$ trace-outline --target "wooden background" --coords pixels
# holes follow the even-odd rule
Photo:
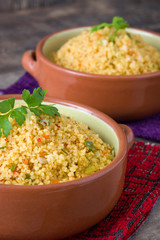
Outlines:
[[[14,11],[26,9],[38,8],[43,7],[52,6],[56,4],[60,4],[66,2],[64,3],[70,2],[75,0],[0,0],[0,12],[9,11]]]

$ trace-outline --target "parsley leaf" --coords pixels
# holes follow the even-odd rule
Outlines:
[[[94,145],[92,141],[85,141],[85,145],[89,148],[89,150],[93,151],[95,149]]]
[[[31,96],[28,90],[25,90],[22,92],[22,96],[23,100],[27,103],[28,107],[35,107],[39,105],[40,105],[44,98],[46,93],[46,90],[43,91],[41,87],[40,87],[36,89],[35,88],[32,95]]]
[[[8,119],[8,115],[0,115],[0,137],[1,137],[3,133],[6,138],[9,134],[11,129],[12,129],[12,125],[10,123]]]
[[[42,88],[40,87],[36,89],[35,88],[32,95],[31,96],[29,91],[25,89],[22,93],[22,97],[27,106],[23,106],[15,108],[14,109],[15,102],[15,98],[10,98],[6,100],[0,102],[0,136],[1,138],[2,134],[7,137],[9,134],[12,127],[11,122],[10,124],[9,117],[13,119],[21,126],[24,122],[26,118],[26,114],[29,113],[30,116],[31,112],[38,116],[42,113],[49,115],[53,117],[57,116],[61,116],[60,115],[57,108],[52,105],[54,104],[48,105],[43,105],[42,102],[45,96],[46,92],[46,90],[42,90]]]
[[[91,28],[90,33],[92,33],[101,29],[105,28],[106,26],[111,27],[112,24],[105,23],[101,23],[101,24],[94,26]]]
[[[46,90],[43,91],[41,87],[40,87],[36,89],[35,88],[32,95],[31,96],[28,90],[24,90],[22,94],[22,97],[24,101],[25,101],[28,106],[29,110],[35,114],[35,115],[40,116],[41,112],[42,113],[55,117],[55,115],[61,116],[60,115],[57,108],[52,105],[45,105],[41,104],[45,96],[46,92]]]
[[[5,146],[1,146],[0,149],[5,149],[7,147]]]
[[[11,171],[14,172],[16,170],[17,164],[13,163],[11,163],[10,168]]]
[[[26,103],[28,101],[30,97],[30,93],[29,90],[25,89],[24,89],[22,93],[22,98]]]
[[[63,152],[68,155],[69,153],[63,149],[61,149],[62,151]]]
[[[116,35],[119,29],[124,29],[130,26],[128,24],[122,17],[115,16],[112,20],[112,23],[108,24],[109,23],[102,23],[98,25],[92,27],[90,31],[90,33],[92,33],[101,29],[105,28],[106,26],[111,27],[115,28],[114,29],[114,31],[112,35],[110,37],[109,35],[109,40],[112,42],[114,42]]]
[[[40,109],[42,109],[43,113],[44,113],[51,116],[55,117],[55,115],[60,116],[60,115],[57,108],[52,105],[40,105]]]
[[[25,117],[24,112],[26,115],[27,111],[26,109],[25,112],[23,108],[21,109],[22,108],[17,108],[13,110],[10,116],[11,118],[15,119],[15,120],[20,126],[24,123],[25,119]]]
[[[25,179],[31,179],[31,178],[30,174],[25,174]]]
[[[115,30],[114,31],[111,37],[110,36],[110,41],[113,42],[114,42],[116,35],[119,29],[124,29],[130,26],[128,24],[123,18],[119,17],[114,17],[112,21],[112,24]]]
[[[33,108],[30,108],[30,111],[33,112],[36,116],[40,116],[40,113],[42,113],[41,109],[40,109],[37,107]]]
[[[8,101],[12,109],[14,108],[15,100],[15,98],[9,98]]]
[[[5,113],[11,110],[12,109],[13,109],[15,101],[15,98],[10,98],[10,99],[2,101],[1,103],[0,101],[0,111],[1,113]]]
[[[113,24],[114,28],[118,30],[119,29],[124,29],[130,26],[128,24],[122,17],[114,17],[112,21],[112,26]]]

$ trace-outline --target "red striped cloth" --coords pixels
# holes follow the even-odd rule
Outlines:
[[[78,235],[68,238],[71,240],[76,240],[80,239],[85,240],[92,240],[90,239],[99,240],[124,240],[129,238],[141,225],[146,219],[155,203],[160,195],[160,146],[148,144],[146,144],[143,142],[136,142],[133,146],[128,155],[128,159],[126,175],[125,183],[123,192],[120,199],[115,207],[109,215],[99,223],[86,231]]]

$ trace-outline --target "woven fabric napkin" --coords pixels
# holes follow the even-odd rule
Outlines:
[[[90,239],[99,240],[124,240],[129,238],[141,225],[145,220],[149,214],[153,206],[160,195],[160,146],[148,144],[146,144],[143,142],[135,142],[132,148],[129,152],[124,189],[120,199],[115,207],[109,215],[99,223],[86,231],[76,236],[68,238],[71,240],[92,240]]]
[[[142,224],[149,214],[153,206],[160,195],[160,146],[155,145],[147,144],[143,142],[135,142],[128,155],[128,159],[124,189],[120,199],[115,207],[109,215],[99,223],[86,231],[76,236],[68,238],[71,240],[77,240],[75,239],[90,240],[92,239],[97,240],[123,240],[128,239]],[[156,115],[144,120],[127,123],[134,131],[135,136],[143,137],[152,140],[160,141],[160,114]],[[21,94],[23,89],[27,89],[32,93],[34,88],[38,87],[38,83],[30,74],[26,73],[14,84],[6,89],[0,89],[0,94]]]
[[[155,141],[160,142],[160,113],[156,115],[142,120],[131,122],[124,123],[131,127],[136,137],[140,137],[148,139]],[[37,81],[28,73],[25,73],[17,82],[8,88],[6,89],[0,89],[0,93],[3,94],[21,94],[23,90],[24,89],[28,89],[32,94],[33,89],[39,86]]]

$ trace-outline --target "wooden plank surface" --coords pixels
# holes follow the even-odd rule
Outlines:
[[[124,17],[129,23],[132,26],[160,32],[160,0],[120,0],[122,1],[114,0],[75,0],[73,1],[63,2],[48,8],[43,8],[13,12],[1,12],[0,15],[0,88],[4,88],[15,82],[24,72],[24,71],[21,65],[21,58],[24,51],[30,49],[34,49],[39,41],[45,36],[56,31],[67,28],[72,27],[88,25],[94,25],[103,22],[110,22],[114,15]],[[153,209],[147,220],[143,225],[130,239],[133,240],[160,240],[160,199]],[[1,0],[1,2],[7,0]]]
[[[129,24],[133,26],[160,32],[160,4],[156,4],[160,0],[143,0],[135,1],[123,0],[119,1],[115,0],[107,0],[109,1],[101,0],[78,0],[71,3],[63,4],[59,4],[49,8],[41,9],[29,10],[7,13],[0,13],[0,72],[3,73],[10,71],[14,71],[22,69],[21,64],[21,57],[24,51],[28,49],[34,49],[39,41],[45,36],[53,32],[66,28],[87,25],[94,25],[106,21],[110,22],[114,15],[121,16],[128,20]]]
[[[67,3],[75,0],[0,0],[0,12],[9,11],[17,11],[26,9],[39,8],[50,6],[52,6],[56,4]]]

